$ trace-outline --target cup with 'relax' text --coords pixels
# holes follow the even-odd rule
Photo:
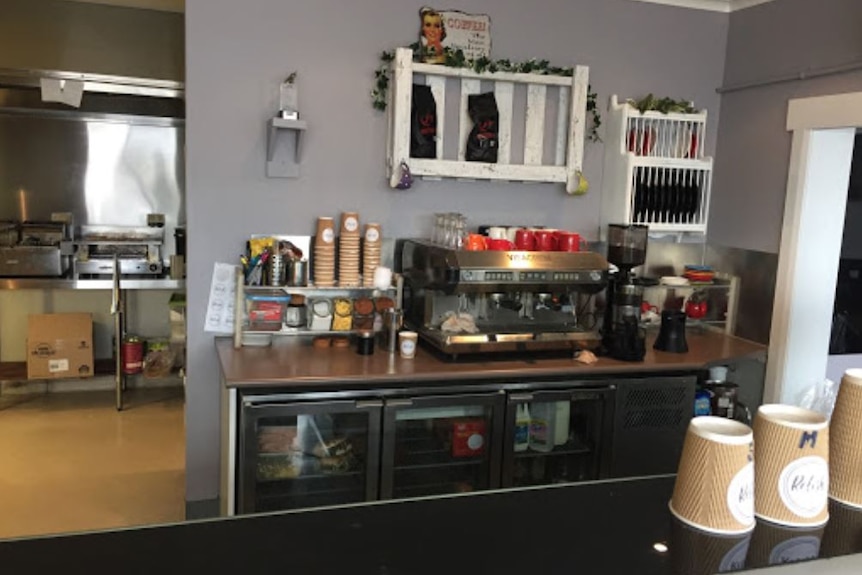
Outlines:
[[[828,519],[827,499],[829,484],[829,431],[827,418],[821,414],[811,410],[789,405],[769,404],[760,407],[754,421],[755,459],[755,513],[757,517],[776,524],[794,527],[809,527],[823,525]]]
[[[669,509],[678,519],[691,526],[711,533],[733,535],[750,532],[754,527],[754,475],[752,430],[747,425],[725,418],[706,416],[692,419],[686,432],[676,480]]]

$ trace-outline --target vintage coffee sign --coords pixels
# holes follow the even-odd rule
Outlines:
[[[423,61],[430,63],[444,63],[446,51],[455,52],[461,49],[466,59],[489,58],[491,49],[490,16],[480,14],[468,14],[460,11],[438,10],[425,6],[420,11],[420,41],[423,48]]]

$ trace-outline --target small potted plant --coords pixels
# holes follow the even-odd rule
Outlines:
[[[642,113],[653,111],[667,114],[671,113],[692,114],[699,112],[694,107],[692,102],[681,100],[677,100],[667,97],[657,98],[651,93],[639,100],[629,99],[625,103]],[[659,135],[654,127],[648,122],[641,126],[630,129],[627,138],[627,149],[637,155],[651,155]],[[682,158],[692,158],[696,157],[698,146],[698,135],[688,127],[682,127],[685,132],[679,140],[675,155]]]

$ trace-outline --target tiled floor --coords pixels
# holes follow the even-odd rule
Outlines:
[[[0,396],[0,538],[17,537],[178,521],[184,519],[185,461],[185,440],[182,390],[175,388],[130,390],[127,395],[127,409],[119,413],[114,409],[114,393],[105,391],[57,393],[20,397]]]

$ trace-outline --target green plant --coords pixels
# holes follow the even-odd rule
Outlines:
[[[657,111],[665,114],[670,113],[696,113],[699,111],[693,107],[693,103],[685,100],[676,100],[666,97],[658,98],[651,93],[639,100],[628,99],[627,103],[631,106],[637,109],[642,113],[649,111]]]
[[[442,65],[450,67],[468,68],[478,73],[492,72],[530,73],[548,75],[573,76],[574,69],[552,66],[548,60],[540,60],[532,59],[518,63],[506,59],[498,60],[493,60],[483,57],[474,60],[466,58],[462,50],[453,51],[447,48],[444,53],[445,61]],[[387,95],[390,81],[389,74],[391,63],[394,58],[394,51],[383,51],[380,56],[380,64],[375,71],[375,80],[374,87],[371,92],[373,107],[378,110],[385,110],[387,105]],[[601,118],[597,104],[597,93],[592,91],[589,85],[587,92],[586,110],[591,117],[587,135],[588,140],[594,142],[601,142],[598,129],[601,125]],[[413,52],[414,61],[422,61],[424,48],[417,42],[408,46]]]

